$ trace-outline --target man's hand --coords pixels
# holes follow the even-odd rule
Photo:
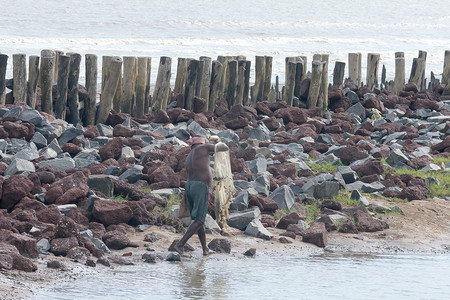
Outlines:
[[[214,135],[210,137],[209,140],[211,143],[216,144],[222,141],[220,139],[218,136]]]

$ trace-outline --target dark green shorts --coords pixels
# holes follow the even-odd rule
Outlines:
[[[185,198],[190,210],[191,220],[198,220],[204,223],[205,221],[208,206],[209,192],[209,186],[205,182],[201,181],[187,181],[185,188]]]

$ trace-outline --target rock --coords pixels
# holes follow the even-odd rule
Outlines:
[[[373,193],[379,191],[383,191],[386,187],[381,183],[377,181],[376,182],[368,183],[363,183],[361,187],[361,191],[365,193]]]
[[[86,260],[90,255],[90,254],[89,250],[83,247],[72,247],[67,253],[66,257],[71,259],[79,261],[80,260]]]
[[[58,139],[59,145],[63,145],[68,142],[80,135],[82,135],[84,130],[83,129],[80,125],[76,127],[69,127],[65,130],[64,131]]]
[[[78,202],[78,200],[86,196],[87,194],[86,190],[83,189],[78,187],[74,187],[64,192],[64,194],[57,198],[55,202],[55,204],[59,205],[63,205],[72,204]]]
[[[375,174],[379,175],[383,174],[384,171],[384,167],[381,161],[377,160],[371,160],[364,163],[357,165],[351,167],[351,169],[362,176],[367,176]]]
[[[295,201],[294,196],[294,194],[289,186],[285,185],[282,185],[276,189],[269,195],[269,199],[274,200],[278,205],[280,209],[287,209],[289,210],[293,206]]]
[[[186,243],[183,248],[183,251],[186,252],[190,252],[194,251],[194,249],[190,244]],[[175,239],[171,244],[168,249],[168,251],[173,251],[171,252],[175,251],[175,250],[174,246],[180,241],[179,239]]]
[[[155,254],[149,253],[144,253],[142,256],[142,260],[143,258],[144,262],[149,263],[156,263],[157,259],[157,256]]]
[[[106,246],[111,249],[118,250],[128,247],[137,247],[137,245],[132,243],[126,235],[116,230],[114,230],[106,233],[102,238]]]
[[[260,220],[256,220],[251,221],[247,226],[244,233],[248,235],[267,240],[270,240],[273,236],[262,224]]]
[[[113,196],[114,188],[114,184],[110,176],[106,175],[91,175],[88,177],[87,184],[91,190],[97,191],[108,197],[112,197]]]
[[[116,202],[112,200],[107,200],[99,199],[94,202],[92,212],[92,216],[103,224],[107,225],[124,223],[128,223],[133,216],[132,210],[125,204]]]
[[[360,205],[367,206],[369,205],[369,200],[368,202],[367,198],[362,195],[361,194],[358,190],[353,190],[351,194],[351,199],[353,199],[359,201]]]
[[[46,253],[50,250],[51,246],[49,240],[45,238],[41,238],[37,243],[37,245],[39,253]]]
[[[38,168],[41,168],[45,166],[51,166],[57,170],[67,170],[76,167],[75,162],[72,158],[68,157],[63,157],[65,158],[55,158],[50,160],[38,162]]]
[[[266,125],[264,123],[260,123],[257,128],[254,128],[250,129],[248,139],[253,139],[266,142],[270,141],[270,132]]]
[[[359,117],[361,121],[366,119],[366,113],[365,109],[361,103],[357,102],[353,104],[354,105],[347,109],[346,112],[354,115]]]
[[[269,176],[265,175],[258,177],[254,182],[254,187],[255,189],[258,193],[267,197],[269,195],[270,189],[270,181]]]
[[[38,150],[36,146],[33,142],[30,142],[29,144],[24,147],[19,151],[15,154],[14,153],[13,159],[18,159],[16,158],[23,159],[29,161],[31,161],[38,158],[40,156]]]
[[[267,160],[261,157],[257,157],[256,159],[248,162],[246,162],[250,170],[253,174],[261,174],[267,171]]]
[[[132,210],[133,216],[129,222],[132,226],[136,226],[145,224],[148,225],[152,225],[157,223],[157,220],[155,216],[152,212],[148,211],[144,201],[140,200],[141,201],[131,201],[127,202],[127,204],[130,208]]]
[[[18,158],[13,159],[13,160],[5,171],[4,174],[6,176],[15,175],[13,174],[31,173],[35,172],[35,168],[33,163],[29,161],[19,158]]]
[[[337,170],[338,173],[340,173],[345,183],[347,184],[355,182],[358,178],[358,177],[355,171],[352,170],[351,167],[347,166],[339,166]]]
[[[24,175],[13,175],[8,178],[4,180],[1,191],[2,193],[2,198],[0,201],[0,208],[10,209],[14,207],[15,204],[19,202],[29,193],[30,193],[34,186],[33,182]]]
[[[256,255],[256,248],[252,248],[248,249],[246,252],[245,251],[243,255],[245,256],[252,257]]]
[[[339,183],[335,181],[324,181],[316,185],[314,192],[314,197],[320,199],[324,198],[328,198],[339,193]]]
[[[77,224],[71,218],[64,216],[59,219],[59,220],[56,226],[54,237],[55,238],[59,238],[76,237],[77,239],[80,237],[80,233],[77,227]]]
[[[175,252],[169,252],[168,255],[167,255],[165,260],[168,261],[176,262],[177,261],[181,261],[181,257],[179,253]]]
[[[287,229],[288,225],[293,224],[297,224],[299,220],[305,220],[305,217],[300,214],[296,212],[293,212],[281,218],[277,225],[277,228],[282,229]]]
[[[244,191],[239,192],[239,194],[234,198],[232,203],[230,205],[230,209],[232,210],[236,210],[240,211],[244,210],[248,208],[248,196],[249,198],[248,192],[244,190]]]
[[[69,153],[71,156],[75,156],[76,155],[82,151],[82,148],[72,143],[66,143],[62,145],[61,149],[65,152]]]
[[[61,256],[66,256],[69,250],[75,247],[79,246],[77,239],[78,238],[72,237],[68,237],[64,238],[56,238],[51,241],[51,247],[50,251],[53,253],[58,256],[63,255]]]
[[[113,132],[113,136],[116,137],[132,137],[134,134],[135,133],[133,129],[127,126],[125,126],[121,124],[116,124],[118,125],[114,126]]]
[[[355,161],[363,159],[368,157],[370,155],[353,146],[348,146],[340,150],[340,158],[343,163],[348,165]]]
[[[65,265],[61,262],[56,260],[51,260],[47,262],[47,268],[56,269],[66,269]]]
[[[342,210],[354,220],[356,226],[359,231],[368,232],[374,232],[389,228],[389,226],[386,222],[375,219],[371,217],[365,208],[348,208]]]
[[[143,174],[142,171],[144,167],[140,165],[136,165],[133,167],[128,169],[120,175],[118,179],[121,180],[126,180],[130,183],[132,184],[136,182],[141,179]]]
[[[386,161],[389,165],[394,167],[395,166],[399,163],[407,163],[408,159],[409,160],[403,152],[399,149],[393,149],[390,154]]]
[[[121,155],[122,151],[123,142],[122,138],[116,137],[107,143],[102,147],[99,150],[99,154],[102,160],[104,161],[110,158],[117,158]]]
[[[242,230],[245,230],[248,224],[255,219],[259,219],[261,217],[261,213],[259,208],[253,208],[255,209],[250,209],[238,212],[232,213],[231,213],[227,222],[229,226]]]
[[[208,248],[216,252],[217,253],[228,253],[228,255],[231,251],[231,245],[230,241],[224,238],[215,238],[208,244]]]
[[[302,238],[303,236],[303,242],[310,243],[323,248],[327,245],[327,233],[326,228],[324,223],[319,222],[315,222],[303,233]]]

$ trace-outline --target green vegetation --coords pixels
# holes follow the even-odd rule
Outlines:
[[[333,195],[331,198],[341,203],[342,205],[347,206],[358,206],[360,205],[358,201],[359,200],[351,199],[351,192],[346,190],[340,190],[338,194],[337,195]]]
[[[334,174],[337,170],[339,166],[343,166],[343,164],[342,163],[336,164],[319,164],[311,162],[306,162],[306,164],[310,167],[314,174],[315,175],[321,173],[329,173]]]
[[[433,159],[433,163],[438,164],[436,165],[440,165],[441,163],[445,163],[443,164],[450,162],[450,157],[447,158],[443,157],[434,157]]]
[[[282,210],[280,209],[276,210],[275,214],[274,215],[274,220],[277,221],[278,221],[288,214],[289,214],[289,210],[286,208]]]
[[[139,189],[147,193],[151,193],[152,191],[152,189],[148,186],[139,186]]]
[[[124,197],[123,195],[116,195],[118,196],[114,196],[110,198],[115,201],[120,203],[124,203],[129,201],[129,199],[128,195]]]
[[[420,170],[413,170],[404,168],[402,169],[397,169],[385,171],[384,177],[388,174],[399,175],[404,174],[408,174],[412,176],[417,177],[424,179],[432,176],[438,179],[440,184],[432,183],[429,186],[429,191],[428,198],[441,197],[448,197],[450,194],[449,192],[450,188],[450,172],[446,171],[432,171],[424,172]]]
[[[167,202],[165,206],[162,211],[163,212],[161,213],[167,217],[169,216],[173,205],[180,205],[181,201],[181,197],[179,195],[173,194],[167,198]]]
[[[320,206],[316,202],[312,204],[305,205],[308,211],[308,213],[306,217],[306,221],[308,224],[313,222],[321,215],[320,212]]]

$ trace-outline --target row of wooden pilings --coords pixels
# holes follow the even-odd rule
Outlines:
[[[184,94],[185,109],[193,110],[194,97],[200,97],[206,100],[204,110],[214,111],[217,99],[226,99],[229,107],[239,104],[244,105],[255,105],[257,101],[284,99],[289,105],[295,105],[294,99],[300,98],[301,82],[307,78],[307,56],[287,57],[285,63],[285,84],[281,94],[277,75],[275,86],[271,83],[273,58],[269,56],[255,56],[255,84],[250,87],[250,76],[251,62],[244,56],[220,56],[214,61],[209,57],[202,57],[198,59],[178,58],[175,85],[171,91],[171,72],[172,58],[161,56],[153,93],[150,93],[151,58],[126,56],[122,58],[115,56],[102,56],[100,103],[96,104],[97,94],[98,63],[96,54],[85,54],[85,86],[89,97],[82,102],[83,111],[81,116],[78,88],[81,59],[81,54],[49,50],[41,50],[41,56],[30,56],[28,66],[28,82],[27,77],[26,54],[13,54],[13,95],[14,103],[26,102],[33,110],[36,106],[36,90],[40,86],[41,110],[74,124],[82,122],[85,126],[105,122],[111,109],[140,117],[149,112],[167,108],[170,94]],[[342,87],[344,79],[346,62],[337,61],[334,67],[332,84],[328,83],[329,54],[315,54],[311,64],[309,89],[307,99],[307,108],[318,107],[326,111],[328,104],[328,87]],[[386,81],[386,71],[383,64],[381,83],[390,91],[397,94],[403,89],[405,82],[405,58],[403,52],[395,52],[395,80]],[[418,57],[413,59],[409,81],[416,84],[420,90],[426,88],[425,70],[427,51],[419,51]],[[380,55],[375,53],[368,53],[367,58],[366,86],[370,89],[378,87]],[[361,53],[348,53],[348,78],[359,86],[362,80]],[[0,53],[0,104],[5,105],[5,78],[8,56]],[[450,51],[445,51],[442,83],[446,85],[444,93],[450,94]],[[57,95],[53,105],[53,93],[52,88],[55,82]]]

